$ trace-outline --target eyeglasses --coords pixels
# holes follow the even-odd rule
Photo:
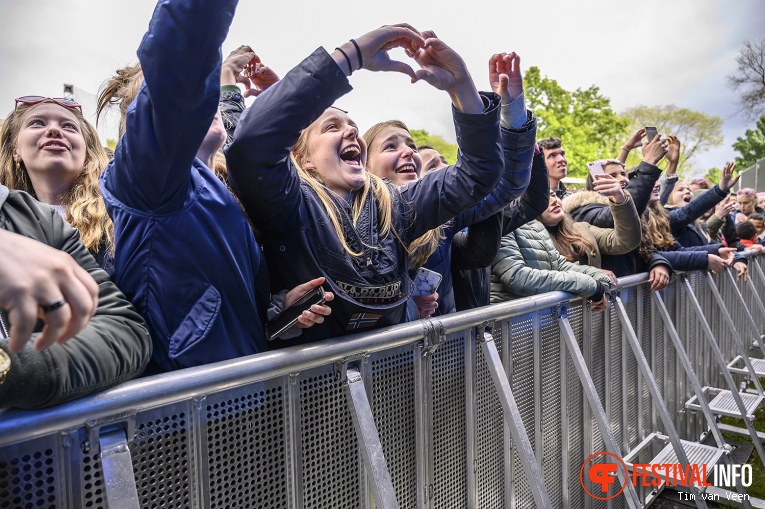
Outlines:
[[[19,104],[32,105],[47,101],[52,101],[61,106],[71,109],[78,109],[82,114],[82,106],[74,100],[66,98],[55,98],[39,96],[23,96],[15,99],[15,106],[14,111],[18,108]]]

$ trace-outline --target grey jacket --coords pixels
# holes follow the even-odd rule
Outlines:
[[[536,220],[520,227],[502,238],[500,250],[492,265],[491,288],[491,303],[498,303],[524,296],[529,296],[554,291],[565,291],[585,297],[592,296],[597,290],[597,280],[608,287],[612,284],[610,278],[597,268],[574,264],[566,260],[555,248],[543,224]]]
[[[95,279],[99,286],[99,299],[96,314],[82,331],[63,345],[54,345],[40,352],[34,351],[31,340],[20,354],[11,354],[11,368],[0,388],[0,407],[37,408],[61,403],[117,384],[135,377],[142,373],[149,361],[152,350],[151,339],[142,319],[80,241],[78,232],[68,224],[50,207],[35,200],[29,195],[20,191],[11,191],[0,185],[0,228],[22,235],[68,253]],[[0,339],[0,347],[8,352],[8,339]],[[7,316],[0,309],[0,318],[7,327]]]

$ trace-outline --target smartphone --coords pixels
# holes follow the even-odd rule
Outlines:
[[[601,175],[605,174],[601,163],[599,162],[589,162],[587,164],[589,171],[592,176],[594,181],[596,175]]]
[[[441,281],[442,277],[440,273],[421,267],[417,271],[414,281],[414,289],[411,296],[419,296],[430,295],[435,293]]]
[[[658,132],[656,127],[650,126],[646,126],[645,129],[646,135],[649,142],[653,140],[654,137],[658,135]]]
[[[325,290],[320,286],[307,292],[291,305],[274,318],[267,323],[265,329],[267,340],[272,341],[292,327],[296,324],[303,311],[310,310],[312,305],[322,305],[325,301]]]

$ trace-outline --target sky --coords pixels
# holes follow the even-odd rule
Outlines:
[[[765,3],[760,0],[612,0],[483,1],[453,2],[422,0],[347,3],[334,0],[241,1],[223,49],[224,56],[241,44],[250,44],[265,64],[282,76],[320,45],[330,50],[383,24],[406,22],[420,30],[431,29],[463,57],[479,89],[488,89],[487,64],[492,53],[516,51],[521,57],[523,70],[533,66],[568,90],[598,86],[617,112],[633,106],[674,104],[724,119],[724,145],[697,156],[694,173],[704,174],[709,167],[721,167],[736,156],[731,144],[755,124],[739,114],[735,93],[726,85],[726,76],[736,70],[735,58],[744,40],[765,37]],[[95,110],[95,97],[101,84],[120,67],[137,62],[136,51],[156,4],[155,0],[0,0],[0,119],[13,109],[14,98],[25,95],[62,96],[64,83],[75,85],[76,99],[84,105],[86,114]],[[355,89],[336,104],[348,110],[362,131],[377,122],[397,117],[413,129],[422,129],[454,141],[448,95],[423,83],[411,84],[404,74],[359,71],[349,79]],[[115,118],[99,123],[101,138],[116,138]]]

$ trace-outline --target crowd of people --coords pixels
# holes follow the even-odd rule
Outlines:
[[[624,276],[647,271],[652,292],[666,287],[674,271],[735,269],[739,277],[747,278],[747,261],[739,251],[765,248],[765,196],[746,188],[730,194],[737,180],[732,163],[725,166],[717,186],[697,178],[687,184],[676,177],[681,141],[665,132],[647,140],[644,128],[631,135],[614,158],[593,162],[604,171],[588,176],[586,189],[572,193],[562,182],[568,171],[564,139],[536,139],[536,117],[526,109],[519,54],[491,54],[488,75],[491,91],[479,93],[461,56],[433,33],[404,24],[381,27],[328,51],[320,47],[281,78],[247,46],[240,46],[223,61],[220,53],[238,1],[161,0],[138,50],[138,64],[120,69],[102,86],[97,109],[120,108],[120,139],[113,153],[106,151],[75,100],[34,96],[18,97],[0,132],[0,311],[0,407],[44,407],[76,398],[144,374],[159,373],[426,318],[556,290],[581,295],[595,312],[608,308],[610,289]],[[453,165],[432,147],[417,146],[405,122],[387,118],[362,133],[351,114],[332,105],[351,89],[348,77],[361,69],[400,73],[449,94],[459,151]],[[640,148],[643,161],[634,168],[625,168],[628,153]],[[295,318],[273,335],[268,327],[289,315]],[[409,60],[392,60],[388,51],[402,47]],[[321,287],[321,299],[304,304]]]

